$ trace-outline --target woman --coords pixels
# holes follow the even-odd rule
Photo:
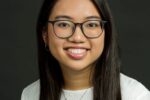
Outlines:
[[[115,33],[112,18],[106,0],[44,0],[43,6],[42,6],[37,25],[37,33],[39,65],[40,80],[37,81],[25,88],[22,94],[22,100],[150,100],[150,92],[139,82],[120,73],[120,61],[118,53],[117,34]]]

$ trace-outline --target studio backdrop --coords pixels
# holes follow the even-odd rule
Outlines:
[[[22,89],[26,86],[39,78],[38,74],[37,55],[36,33],[35,29],[36,27],[36,23],[41,4],[43,0],[4,0],[0,2],[0,59],[0,100],[20,100]],[[119,35],[119,44],[121,49],[121,53],[122,65],[121,70],[127,75],[136,79],[145,85],[149,90],[150,88],[150,31],[150,1],[148,0],[109,0],[109,2],[113,15],[115,23],[116,29]]]

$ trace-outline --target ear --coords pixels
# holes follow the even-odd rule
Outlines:
[[[42,37],[45,44],[46,46],[48,43],[48,35],[47,31],[43,31],[42,33]]]

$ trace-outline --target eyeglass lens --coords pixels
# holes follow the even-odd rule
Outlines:
[[[59,37],[66,38],[70,36],[74,33],[76,27],[75,23],[74,23],[70,21],[56,21],[54,24],[54,28],[55,34]],[[97,20],[90,20],[92,21],[87,21],[83,23],[81,27],[84,34],[85,35],[88,37],[96,37],[100,35],[103,31],[103,26],[101,21]]]

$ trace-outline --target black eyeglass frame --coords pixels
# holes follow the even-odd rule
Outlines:
[[[55,21],[48,20],[48,23],[51,23],[53,27],[53,30],[55,34],[58,38],[65,39],[70,38],[74,33],[76,29],[76,28],[78,24],[83,34],[86,38],[92,39],[97,38],[103,33],[105,24],[109,21],[103,20],[88,20],[81,23],[76,23],[72,21],[68,20],[53,20]],[[73,23],[74,27],[72,30],[72,34],[70,36],[66,37],[59,37],[56,33],[54,28],[54,24],[59,21],[68,21],[72,23]],[[83,28],[83,24],[89,21],[100,21],[100,26],[101,24],[102,31],[98,36],[94,37],[89,37],[84,33]]]

